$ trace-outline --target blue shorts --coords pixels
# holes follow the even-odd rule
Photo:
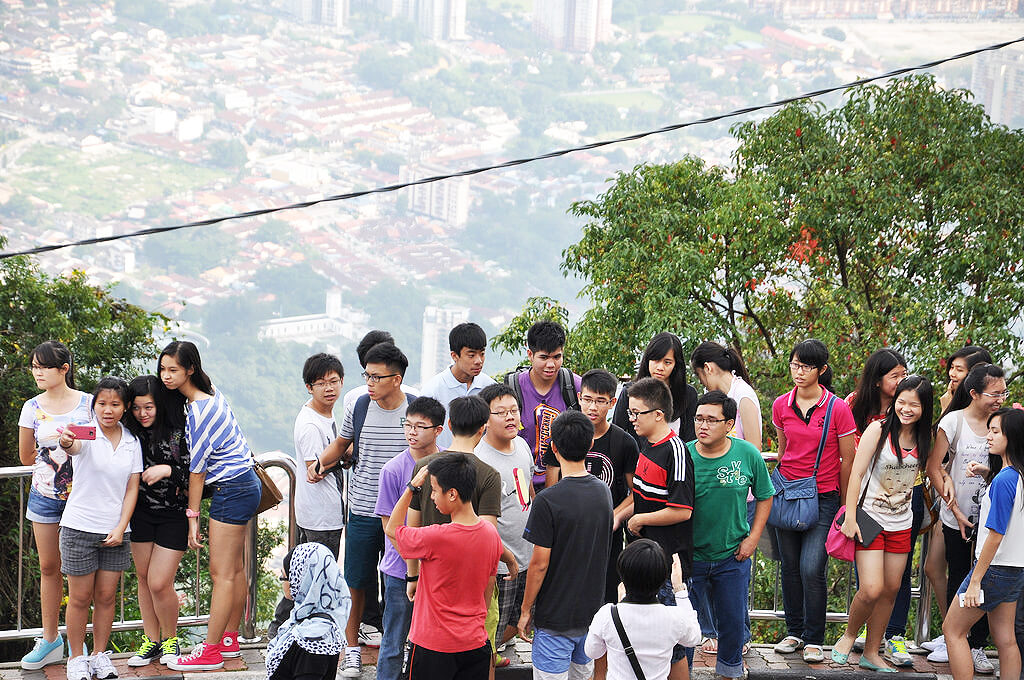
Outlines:
[[[378,577],[378,565],[384,549],[384,539],[383,526],[379,517],[366,517],[352,513],[349,517],[345,530],[344,574],[347,585],[352,588],[361,589],[369,589]]]
[[[990,565],[982,578],[981,589],[984,595],[984,602],[978,606],[980,610],[987,612],[993,611],[998,605],[1007,602],[1017,602],[1024,588],[1024,568],[998,565]],[[973,574],[974,568],[970,571],[957,590],[958,595],[965,593]]]
[[[584,642],[586,638],[586,634],[576,637],[569,637],[545,629],[537,628],[534,632],[532,651],[532,664],[537,670],[547,673],[559,674],[567,672],[570,668],[570,664],[583,665],[589,664],[592,660],[584,653]]]
[[[248,470],[228,480],[219,480],[208,485],[213,489],[213,493],[209,511],[210,519],[223,523],[237,525],[244,525],[256,514],[261,498],[262,484],[253,469]]]
[[[44,496],[36,491],[35,488],[30,487],[25,517],[30,521],[42,524],[57,524],[59,523],[66,504],[66,500],[55,499]]]

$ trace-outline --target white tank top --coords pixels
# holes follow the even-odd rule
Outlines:
[[[862,480],[860,493],[867,489],[862,508],[887,531],[899,531],[911,528],[913,517],[911,500],[915,483],[918,473],[918,454],[916,446],[913,450],[903,452],[902,462],[894,451],[888,436],[877,458],[869,468],[869,474]]]

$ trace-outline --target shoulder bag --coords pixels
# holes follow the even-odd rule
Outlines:
[[[768,521],[768,525],[779,529],[804,532],[810,529],[818,520],[818,491],[816,479],[817,472],[829,432],[830,423],[836,396],[832,395],[828,398],[814,470],[811,476],[793,480],[786,480],[781,473],[782,457],[770,476],[775,492]]]
[[[636,677],[639,680],[647,680],[634,650],[623,626],[617,610],[617,605],[611,605],[611,615],[617,634]]]

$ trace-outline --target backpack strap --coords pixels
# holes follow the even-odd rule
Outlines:
[[[523,398],[522,387],[519,381],[519,377],[522,372],[529,369],[519,369],[521,370],[512,371],[506,374],[504,378],[504,384],[508,386],[512,389],[521,409],[523,402]]]
[[[359,438],[367,415],[370,399],[369,394],[364,394],[359,397],[354,404],[352,422],[353,427],[352,452],[351,461],[353,465],[357,462],[359,449]]]
[[[629,661],[637,680],[646,680],[643,670],[624,628],[617,610],[617,605],[611,605],[611,615],[613,623],[625,653]]]
[[[823,427],[814,468],[814,475],[816,475],[829,433],[829,430],[834,404],[837,398],[833,393],[828,399],[826,407],[826,411],[823,422]]]
[[[566,406],[566,410],[580,410],[574,376],[571,370],[565,367],[561,367],[559,371],[559,380],[562,398]]]

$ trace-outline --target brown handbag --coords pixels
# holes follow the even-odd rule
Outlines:
[[[278,505],[283,499],[283,495],[265,468],[261,465],[257,459],[253,455],[253,468],[261,483],[261,498],[257,510],[257,515],[265,511]]]

